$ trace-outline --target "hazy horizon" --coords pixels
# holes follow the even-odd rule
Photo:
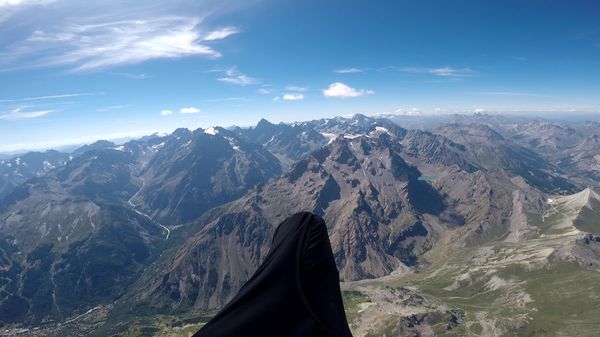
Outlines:
[[[117,133],[102,135],[92,135],[84,137],[72,139],[67,138],[63,139],[59,139],[54,142],[48,143],[47,142],[23,144],[0,144],[0,155],[9,156],[16,156],[31,151],[44,151],[48,150],[69,151],[73,150],[80,146],[91,144],[98,141],[109,141],[114,142],[118,145],[139,138],[156,134],[170,134],[178,128],[185,128],[191,130],[216,126],[227,128],[238,127],[247,128],[255,126],[264,117],[261,117],[252,124],[232,125],[219,125],[215,124],[211,125],[181,126],[176,128],[163,130],[137,130],[130,132]],[[375,117],[377,116],[390,117],[411,118],[415,119],[422,118],[430,118],[456,116],[468,116],[480,113],[493,116],[504,116],[517,117],[531,119],[543,119],[565,121],[591,121],[600,122],[600,114],[596,113],[552,112],[492,112],[488,111],[470,112],[462,112],[424,113],[419,111],[417,114],[411,113],[396,113],[392,112],[376,113],[359,113],[343,115],[337,115],[319,118],[288,121],[277,121],[266,119],[270,122],[275,124],[282,123],[291,124],[304,122],[319,119],[334,118],[338,117],[349,118],[358,114]]]

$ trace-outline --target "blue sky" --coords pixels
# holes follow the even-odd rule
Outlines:
[[[448,1],[340,1],[336,0],[190,1],[97,1],[91,2],[56,0],[0,0],[0,152],[86,142],[101,138],[115,138],[170,131],[178,127],[194,128],[215,125],[252,125],[263,117],[275,122],[303,120],[356,113],[440,113],[481,111],[537,113],[573,111],[600,112],[600,1],[511,1],[462,0]]]

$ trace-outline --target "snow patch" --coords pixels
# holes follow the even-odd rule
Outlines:
[[[212,135],[216,135],[218,133],[218,129],[217,131],[214,127],[210,127],[206,129],[205,128],[204,133]]]
[[[56,167],[49,162],[50,161],[45,160],[44,162],[43,160],[44,169],[49,170],[53,169]]]
[[[271,139],[262,145],[267,145],[274,141],[275,137],[276,136],[273,136],[270,138]]]
[[[376,126],[375,129],[375,131],[380,132],[391,134],[390,133],[388,129],[384,127]]]
[[[241,152],[240,148],[233,138],[229,137],[225,137],[228,141],[230,145],[233,149],[234,151]]]
[[[162,142],[162,143],[154,145],[151,146],[152,149],[155,150],[159,149],[163,147],[164,147],[165,143],[166,142]]]
[[[329,140],[328,141],[327,144],[329,144],[333,142],[337,136],[337,135],[333,133],[329,133],[321,132],[321,136],[322,135]]]

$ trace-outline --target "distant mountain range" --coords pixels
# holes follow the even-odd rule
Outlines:
[[[358,115],[278,125],[262,120],[253,128],[179,129],[168,135],[153,135],[119,145],[103,140],[66,153],[54,151],[32,152],[0,161],[0,320],[6,335],[19,336],[18,331],[32,335],[120,334],[147,326],[150,336],[176,324],[160,320],[149,322],[143,317],[186,317],[210,313],[225,304],[259,265],[268,250],[275,225],[296,211],[312,211],[325,218],[341,278],[347,285],[345,296],[354,332],[372,331],[375,336],[391,330],[398,336],[450,327],[458,335],[487,331],[493,336],[537,327],[526,318],[507,320],[507,315],[474,309],[444,295],[442,287],[467,295],[478,282],[493,295],[513,289],[525,301],[518,314],[529,315],[536,293],[527,290],[513,270],[523,266],[518,259],[526,258],[535,274],[537,262],[549,269],[551,261],[582,270],[600,270],[600,217],[597,212],[600,165],[600,124],[478,115],[470,119],[458,115],[430,128],[416,129],[404,128],[398,119]],[[397,302],[413,310],[395,323],[386,323],[372,311]],[[399,290],[375,286],[383,282]]]

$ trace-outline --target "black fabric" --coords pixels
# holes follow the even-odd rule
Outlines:
[[[299,213],[290,217],[280,224],[275,233],[270,251],[255,273],[242,287],[234,298],[193,337],[243,337],[247,336],[276,337],[352,337],[345,315],[339,285],[339,275],[335,263],[325,224],[321,218],[311,213]]]

